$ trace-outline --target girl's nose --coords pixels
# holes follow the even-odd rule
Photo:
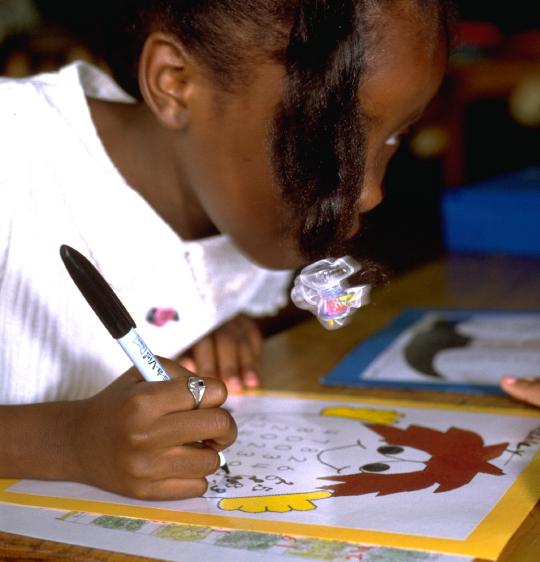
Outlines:
[[[380,181],[370,175],[366,175],[364,183],[358,203],[359,212],[364,213],[370,211],[379,205],[384,200],[384,194],[382,186],[382,180]]]

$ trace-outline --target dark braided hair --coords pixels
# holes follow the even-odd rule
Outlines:
[[[285,63],[287,74],[285,93],[275,121],[273,145],[273,165],[285,199],[297,212],[302,219],[299,233],[301,249],[309,257],[317,257],[323,251],[330,253],[339,252],[331,246],[344,237],[344,231],[351,222],[362,182],[365,146],[360,106],[358,102],[358,90],[364,64],[361,15],[364,2],[347,0],[322,0],[300,3],[298,8],[285,55]]]
[[[115,35],[115,43],[107,50],[116,54],[109,62],[116,79],[122,87],[136,98],[141,98],[137,83],[138,60],[148,33],[159,30],[176,34],[193,56],[202,63],[221,90],[231,92],[249,80],[249,71],[254,62],[272,60],[282,63],[286,70],[284,94],[273,123],[271,143],[274,175],[284,198],[298,217],[298,237],[301,250],[308,259],[340,252],[340,246],[352,221],[363,180],[366,145],[361,107],[358,100],[358,90],[366,69],[366,45],[373,42],[367,20],[371,10],[382,5],[390,5],[396,0],[125,0],[121,3],[124,16],[123,33]],[[443,26],[447,20],[446,0],[414,0],[419,6],[436,7],[439,21]]]

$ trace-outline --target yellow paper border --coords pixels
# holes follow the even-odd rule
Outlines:
[[[222,515],[200,514],[148,507],[11,492],[9,488],[20,480],[0,479],[0,501],[20,505],[74,511],[83,511],[106,515],[155,520],[175,523],[292,535],[296,536],[388,547],[422,550],[496,560],[504,547],[540,498],[540,451],[520,475],[492,510],[465,540],[445,539],[402,534],[360,530],[344,528],[272,521],[259,521],[254,519]],[[329,401],[359,402],[382,406],[454,410],[478,413],[488,413],[540,418],[540,413],[533,410],[420,402],[412,400],[398,400],[356,397],[310,393],[297,393],[266,391],[256,391],[249,394],[257,396],[302,398]],[[507,528],[510,521],[513,528]]]
[[[317,400],[337,402],[342,401],[363,403],[384,406],[392,406],[422,409],[437,409],[452,410],[476,413],[512,415],[522,417],[536,417],[540,418],[540,410],[535,407],[522,408],[515,406],[506,407],[502,406],[487,406],[471,404],[455,404],[443,402],[409,399],[403,399],[381,398],[370,396],[366,397],[336,394],[330,394],[311,392],[301,392],[266,390],[255,390],[251,391],[245,391],[242,396],[273,397],[281,397],[288,398]]]

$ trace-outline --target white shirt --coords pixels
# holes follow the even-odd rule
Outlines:
[[[182,241],[137,192],[129,187],[109,158],[94,127],[85,96],[130,103],[130,98],[107,76],[90,65],[75,63],[60,71],[20,80],[0,80],[0,404],[83,398],[96,393],[131,365],[128,359],[97,318],[67,274],[59,255],[60,244],[68,244],[83,253],[96,265],[132,315],[140,331],[154,353],[172,358],[218,325],[242,311],[256,315],[272,313],[285,303],[290,273],[264,270],[246,259],[224,235],[198,241]],[[158,327],[146,320],[150,308],[176,309],[179,319]]]

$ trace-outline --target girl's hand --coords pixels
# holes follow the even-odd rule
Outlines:
[[[239,315],[221,326],[214,331],[200,340],[190,349],[188,353],[179,359],[180,364],[185,368],[203,377],[211,377],[220,378],[225,384],[230,393],[239,393],[245,388],[255,388],[259,386],[260,380],[257,373],[260,367],[262,343],[262,336],[255,322],[245,315]]]
[[[501,381],[501,386],[503,390],[515,398],[540,407],[540,379],[531,379],[523,378],[521,379],[510,376],[504,376]]]
[[[220,407],[228,395],[222,382],[216,379],[206,379],[206,390],[199,408],[194,410],[194,400],[187,387],[187,379],[191,374],[174,362],[159,359],[174,380],[165,382],[143,382],[135,368],[130,369],[100,393],[89,399],[79,402],[78,413],[72,426],[71,441],[72,476],[77,480],[117,493],[141,499],[176,499],[203,495],[207,488],[205,477],[218,469],[220,463],[217,451],[228,447],[236,438],[236,426],[230,414]]]

